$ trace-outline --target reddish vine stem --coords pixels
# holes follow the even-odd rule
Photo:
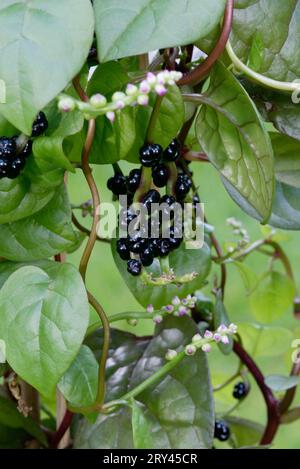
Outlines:
[[[56,432],[55,432],[49,437],[51,448],[56,448],[64,436],[66,432],[69,428],[72,422],[73,416],[74,414],[68,410],[67,410],[59,427]]]
[[[199,65],[192,71],[184,75],[178,83],[179,86],[188,85],[195,85],[199,83],[209,72],[213,66],[225,50],[227,42],[229,38],[232,27],[233,17],[234,4],[234,0],[227,0],[224,18],[223,23],[222,31],[218,41],[215,47],[204,62]]]
[[[256,382],[264,398],[267,407],[267,411],[268,417],[267,424],[263,435],[261,439],[261,445],[266,445],[270,444],[273,440],[277,432],[280,423],[280,419],[279,404],[273,393],[270,388],[267,387],[265,383],[264,377],[262,373],[254,361],[243,348],[241,344],[236,341],[234,343],[234,351],[235,353],[249,370]]]

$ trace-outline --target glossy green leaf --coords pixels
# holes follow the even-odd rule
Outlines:
[[[64,170],[56,165],[49,154],[46,158],[34,158],[32,154],[28,160],[25,168],[21,173],[19,177],[13,180],[6,178],[0,180],[0,224],[9,223],[22,219],[34,214],[46,206],[55,194],[58,187],[62,184],[64,177]]]
[[[273,132],[271,135],[275,158],[275,172],[277,181],[295,187],[300,188],[300,142],[288,136]]]
[[[108,441],[112,448],[134,448],[134,438],[136,447],[159,448],[206,448],[212,446],[214,420],[213,411],[212,392],[205,353],[199,352],[195,356],[186,358],[158,383],[154,384],[137,397],[137,404],[142,414],[137,415],[137,408],[134,414],[134,434],[131,425],[130,414],[127,407],[110,416],[99,415],[95,424],[91,424],[86,421],[80,423],[75,439],[75,448],[107,448]],[[169,348],[180,350],[186,344],[190,342],[191,338],[197,331],[196,325],[188,318],[180,318],[170,317],[158,326],[153,339],[138,340],[129,334],[114,331],[110,348],[107,373],[108,379],[107,400],[119,398],[130,389],[134,387],[157,371],[165,362],[165,354]],[[94,349],[99,352],[102,343],[100,339],[101,330],[86,340],[90,347],[94,342]],[[118,418],[126,428],[127,440],[116,427],[116,422]],[[137,435],[138,429],[137,425],[147,426],[147,435]]]
[[[171,302],[172,298],[177,295],[182,298],[202,287],[210,271],[211,265],[210,248],[205,242],[201,249],[185,249],[183,243],[180,248],[170,254],[169,259],[170,266],[174,271],[175,275],[180,276],[195,272],[198,274],[195,279],[187,283],[179,285],[171,284],[161,286],[145,285],[140,277],[134,277],[127,272],[127,266],[126,262],[122,261],[116,252],[115,243],[112,243],[112,250],[115,262],[119,270],[129,289],[142,306],[146,307],[149,304],[153,304],[154,308],[158,308]],[[152,272],[154,278],[162,275],[161,267],[157,258],[150,267],[145,270]]]
[[[97,392],[98,380],[98,364],[92,351],[86,345],[82,345],[77,356],[59,382],[58,386],[60,391],[71,405],[76,407],[92,405],[95,401]]]
[[[152,437],[153,426],[159,427],[159,423],[155,419],[150,417],[145,415],[145,406],[139,402],[133,399],[131,402],[132,416],[132,429],[134,448],[137,449],[147,449],[155,447],[155,442]]]
[[[297,0],[285,0],[284,8],[281,0],[235,0],[234,20],[232,38],[234,49],[237,55],[246,63],[253,43],[253,38],[259,34],[263,46],[264,54],[264,60],[260,62],[260,66],[257,71],[261,73],[277,80],[292,81],[296,78],[299,78],[300,70],[300,58],[297,38],[299,37],[300,31],[300,2]]]
[[[0,290],[4,284],[11,274],[12,274],[22,267],[30,265],[34,265],[42,269],[47,271],[50,275],[54,275],[57,269],[57,265],[54,261],[46,260],[38,261],[30,264],[26,263],[17,262],[3,261],[0,264]]]
[[[52,199],[41,211],[30,217],[11,223],[2,225],[0,232],[0,256],[12,261],[30,261],[42,259],[50,257],[62,252],[69,252],[78,248],[84,236],[73,228],[71,218],[71,208],[64,184],[62,184]]]
[[[0,341],[0,364],[4,364],[6,361],[6,348],[5,343],[1,338]]]
[[[32,266],[22,267],[12,274],[1,288],[0,295],[0,337],[6,342],[7,360],[16,373],[46,396],[51,396],[57,383],[69,367],[78,352],[88,324],[89,309],[86,292],[80,275],[74,266],[70,264],[57,264],[50,274],[40,268]]]
[[[264,90],[259,90],[256,94],[256,100],[263,109],[266,116],[266,120],[270,121],[280,133],[284,134],[300,141],[300,107],[299,103],[294,103],[291,98],[291,97],[284,94],[274,93],[268,93]],[[300,98],[297,95],[297,100]]]
[[[286,376],[274,375],[270,375],[265,378],[265,384],[271,389],[276,392],[285,391],[294,387],[300,384],[300,377],[298,376]]]
[[[251,356],[256,357],[262,356],[265,357],[276,357],[284,354],[288,350],[290,349],[293,338],[293,334],[290,330],[280,327],[270,327],[257,324],[247,323],[238,323],[238,331],[242,338],[244,347]]]
[[[89,49],[93,39],[94,21],[90,0],[78,0],[74,2],[70,0],[52,0],[48,2],[44,0],[36,0],[32,3],[25,0],[2,0],[0,8],[0,28],[2,32],[0,40],[0,77],[8,84],[7,89],[6,104],[0,104],[0,112],[20,130],[30,136],[32,123],[37,113],[62,91],[79,71],[87,57]]]
[[[225,0],[204,0],[200,3],[196,0],[191,0],[187,3],[183,3],[176,0],[128,0],[125,4],[119,0],[94,0],[99,57],[102,62],[127,56],[140,54],[162,48],[188,44],[193,42],[202,37],[206,36],[220,21],[224,11]]]
[[[274,321],[281,317],[284,313],[293,308],[295,293],[295,287],[293,281],[288,276],[276,271],[272,271],[271,273],[261,280],[258,287],[250,297],[250,305],[255,318],[260,322],[265,323],[269,323]]]
[[[233,441],[236,448],[248,447],[259,443],[264,431],[264,427],[260,424],[247,419],[231,416],[226,417],[226,422],[229,424]]]
[[[276,192],[272,212],[273,212],[269,222],[271,226],[287,230],[300,230],[300,189],[283,183],[277,182],[276,185]]]
[[[24,429],[28,433],[34,437],[39,441],[45,445],[47,445],[46,440],[46,436],[40,428],[37,422],[36,422],[29,417],[24,417],[17,409],[15,403],[10,400],[3,398],[5,397],[0,396],[0,424],[10,428],[17,429]],[[0,441],[0,448],[1,446],[1,439]]]
[[[220,171],[224,184],[230,194],[243,209],[245,204],[251,207],[254,216],[262,221],[266,221],[270,216],[272,205],[274,185],[273,151],[269,137],[257,110],[244,89],[233,75],[220,63],[215,66],[210,78],[209,85],[203,96],[202,105],[196,123],[196,133],[200,144],[215,167]]]

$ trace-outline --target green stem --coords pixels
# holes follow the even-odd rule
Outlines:
[[[167,167],[169,172],[169,176],[167,186],[167,193],[175,196],[175,186],[177,179],[178,175],[178,171],[175,163],[173,162],[167,163]]]
[[[167,256],[168,257],[164,257],[160,259],[160,263],[163,273],[164,273],[168,274],[170,270],[169,257]]]
[[[230,43],[231,42],[227,42],[226,50],[232,62],[237,69],[243,72],[248,76],[258,82],[267,87],[282,91],[294,92],[295,91],[300,91],[300,87],[299,83],[294,82],[284,82],[275,80],[267,77],[258,73],[251,69],[242,62],[236,55]]]
[[[121,397],[116,403],[119,401],[127,401],[134,398],[142,392],[147,388],[155,383],[166,375],[183,360],[186,356],[185,351],[180,351],[172,360],[168,362],[156,372],[148,378],[133,389]],[[107,409],[115,404],[114,401],[104,404],[103,408]]]

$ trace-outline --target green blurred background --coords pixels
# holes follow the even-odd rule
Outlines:
[[[215,232],[221,244],[225,242],[236,240],[226,222],[227,218],[234,217],[243,222],[251,237],[252,241],[262,236],[259,224],[247,216],[232,201],[223,187],[217,172],[209,164],[193,163],[190,168],[194,171],[194,179],[199,189],[201,199],[205,204],[205,212],[209,222],[215,227]],[[109,245],[97,242],[88,270],[87,280],[89,288],[101,303],[108,315],[125,311],[141,311],[142,309],[127,288],[114,264]],[[255,322],[243,284],[239,274],[234,266],[229,266],[225,303],[230,319],[234,322]],[[286,344],[285,356],[276,354],[276,350],[270,350],[267,356],[256,357],[258,363],[265,375],[276,374],[287,374],[292,366],[291,355],[293,350],[290,343]],[[250,394],[233,414],[257,421],[264,424],[266,420],[266,409],[260,393],[256,386],[251,380],[252,386]],[[235,371],[238,363],[234,355],[224,356],[216,349],[209,357],[214,385],[222,383]],[[288,425],[282,425],[274,442],[273,448],[300,448],[300,422]],[[80,170],[70,176],[68,186],[72,203],[77,205],[90,198],[89,190]],[[300,287],[300,265],[299,234],[295,232],[288,232],[283,245],[289,256],[293,266],[298,286]],[[106,187],[106,181],[112,174],[112,166],[96,166],[94,170],[94,176],[100,189],[101,201],[111,201],[111,196]],[[232,384],[223,391],[215,393],[216,405],[216,412],[223,412],[231,407],[235,401],[231,396]],[[300,338],[300,321],[294,320],[292,309],[273,324],[288,328],[292,331],[295,338]],[[146,335],[152,332],[153,328],[151,321],[140,322],[136,327],[129,326],[126,322],[115,323],[114,327],[125,329],[139,335]],[[267,270],[269,259],[261,254],[254,254],[247,262],[258,274]],[[68,260],[78,266],[82,251],[82,247],[79,251],[68,256]],[[76,216],[85,226],[89,227],[91,223],[91,217],[82,218],[80,211],[76,210]],[[126,174],[133,166],[123,162],[122,168]],[[213,275],[210,275],[210,284],[204,291],[208,294],[212,287]],[[300,391],[294,404],[300,404]],[[91,311],[91,322],[95,321],[95,314]],[[217,268],[213,269],[218,272]]]

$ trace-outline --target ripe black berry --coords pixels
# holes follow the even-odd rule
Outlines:
[[[6,159],[2,159],[1,157],[0,162],[0,179],[1,179],[7,176],[7,172],[9,167],[9,165]]]
[[[170,247],[171,250],[176,249],[179,247],[183,240],[182,232],[176,227],[172,226],[170,229],[170,237],[168,241],[169,241]]]
[[[127,270],[130,274],[134,276],[138,276],[141,273],[142,265],[140,261],[133,259],[132,259],[127,262]]]
[[[224,442],[228,440],[230,436],[230,430],[226,422],[220,420],[216,420],[215,423],[214,437],[220,441]]]
[[[160,193],[157,191],[153,189],[151,190],[149,190],[147,194],[144,197],[142,201],[142,202],[147,209],[148,210],[150,210],[153,203],[159,203],[160,201]]]
[[[160,188],[165,187],[168,181],[169,173],[168,169],[165,165],[161,164],[159,164],[153,169],[152,173],[153,183],[158,187]]]
[[[16,143],[14,139],[15,138],[1,137],[0,140],[0,158],[10,158],[15,156],[17,150]]]
[[[138,237],[132,237],[128,239],[128,243],[130,251],[135,254],[139,254],[145,250],[148,246],[148,240],[144,238]]]
[[[171,249],[170,248],[170,244],[168,239],[160,239],[158,240],[158,244],[159,256],[162,257],[166,257],[169,253]]]
[[[142,265],[146,267],[151,265],[154,259],[153,251],[152,250],[149,246],[141,252],[140,257],[140,258]]]
[[[176,194],[179,200],[183,200],[190,190],[192,186],[192,183],[190,179],[187,175],[183,174],[179,174],[176,183],[175,188]]]
[[[130,224],[132,220],[134,220],[137,216],[135,212],[133,210],[129,209],[128,210],[123,208],[123,209],[120,210],[120,214],[119,219],[120,225],[123,230],[127,230],[128,225]]]
[[[162,155],[162,151],[163,151],[162,147],[158,144],[146,144],[141,148],[139,152],[141,164],[146,167],[153,167],[157,165]]]
[[[153,253],[154,257],[158,257],[160,254],[160,242],[161,240],[157,238],[152,238],[154,239],[151,239],[149,244]]]
[[[33,137],[37,137],[44,133],[47,130],[48,126],[48,122],[44,112],[41,111],[37,116],[32,126],[32,132],[31,136]]]
[[[163,156],[164,161],[173,162],[177,161],[179,159],[180,155],[180,144],[178,140],[176,139],[174,139],[164,151]]]
[[[135,169],[131,171],[130,171],[129,175],[127,178],[127,188],[130,193],[134,193],[138,188],[140,183],[141,175],[141,170],[139,169]]]
[[[18,156],[25,159],[29,157],[32,152],[32,141],[30,140],[29,139],[27,143],[20,153],[18,153]]]
[[[112,191],[114,195],[124,195],[127,193],[126,178],[122,175],[119,173],[117,173],[107,181],[107,185],[108,189]]]
[[[122,238],[117,241],[117,251],[121,259],[125,260],[129,260],[130,258],[130,252],[128,244],[126,239]]]
[[[244,382],[240,382],[235,385],[233,390],[233,394],[232,394],[235,399],[240,400],[244,398],[247,394],[247,390],[246,386]]]

